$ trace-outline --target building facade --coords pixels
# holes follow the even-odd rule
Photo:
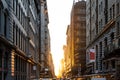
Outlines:
[[[120,71],[119,67],[120,63],[119,58],[120,58],[119,51],[119,30],[120,24],[119,26],[120,19],[120,15],[119,17],[120,11],[120,1],[118,0],[87,0],[86,5],[87,6],[86,11],[86,33],[86,42],[87,46],[86,55],[87,57],[86,62],[87,67],[86,74],[90,77],[104,77],[108,80],[118,80],[120,79],[119,77],[120,75],[118,74]],[[89,53],[91,49],[94,49],[95,51],[94,57],[95,55],[94,61],[91,62],[90,59],[90,53]]]
[[[44,11],[40,10],[42,9],[41,7],[42,1],[36,0],[0,0],[0,54],[0,80],[28,80],[39,79],[41,74],[41,68],[42,66],[41,59],[43,59],[41,51],[41,49],[43,46],[44,45],[46,47],[43,49],[47,49],[45,55],[47,53],[50,53],[50,40],[49,31],[46,24],[46,26],[43,26],[42,27],[43,21],[42,23],[43,18],[45,22],[43,23],[48,24],[48,15],[44,16],[41,16],[41,12],[42,13],[48,10],[47,9],[46,6],[44,6]],[[42,34],[42,28],[44,27],[45,36],[44,36],[46,43],[42,45],[41,46]],[[48,12],[44,13],[47,14],[47,13]],[[45,58],[48,59],[48,57]],[[48,61],[47,59],[46,63]],[[46,3],[44,4],[47,5]]]
[[[50,53],[48,57],[49,61],[49,69],[48,73],[50,78],[55,78],[56,77],[55,74],[53,61],[52,54]]]
[[[67,35],[67,39],[66,43],[67,41],[66,45],[63,46],[64,54],[64,66],[65,66],[64,70],[64,74],[65,78],[67,78],[71,77],[71,73],[70,75],[71,69],[71,60],[70,56],[71,58],[70,53],[70,43],[71,40],[70,37],[69,33],[70,35],[69,31],[70,32],[69,28],[70,29],[68,24],[66,35]]]
[[[41,65],[40,72],[41,75],[40,76],[41,78],[48,77],[46,78],[51,77],[49,78],[54,77],[56,76],[54,75],[53,74],[54,70],[53,72],[54,68],[53,70],[54,66],[54,65],[50,63],[54,63],[50,61],[53,61],[51,59],[53,58],[49,56],[51,56],[50,41],[50,35],[48,26],[49,22],[48,12],[47,5],[47,0],[41,0],[41,15],[40,13],[41,17],[41,28],[40,32],[41,36],[40,41],[40,47],[41,45],[40,51],[41,55],[40,60]]]
[[[68,60],[66,65],[67,67],[67,72],[69,73],[65,73],[71,78],[79,77],[84,74],[86,59],[85,60],[86,55],[85,57],[86,53],[85,55],[86,51],[85,49],[86,45],[86,21],[85,22],[86,18],[86,2],[83,0],[80,1],[78,0],[78,2],[73,2],[73,6],[71,12],[71,20],[70,25],[67,30],[67,51],[66,55],[68,54],[67,60]]]
[[[1,64],[0,78],[2,80],[28,80],[35,79],[39,78],[39,72],[36,71],[37,67],[40,67],[36,64],[40,63],[38,62],[39,58],[35,55],[40,55],[37,53],[38,48],[38,44],[37,44],[39,39],[38,38],[38,26],[36,21],[39,17],[38,14],[40,11],[38,7],[41,7],[36,4],[40,2],[36,0],[35,1],[31,1],[25,0],[27,1],[15,0],[10,1],[8,0],[1,0],[0,3],[1,3],[0,6],[0,53],[1,51],[0,60]]]

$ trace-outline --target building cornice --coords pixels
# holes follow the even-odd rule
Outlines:
[[[108,22],[104,27],[96,36],[93,41],[90,42],[90,43],[86,48],[90,47],[93,43],[101,37],[107,30],[111,28],[111,26],[115,24],[115,20],[117,18],[115,18],[113,19],[112,19],[109,21]]]

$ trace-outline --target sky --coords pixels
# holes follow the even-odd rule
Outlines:
[[[59,73],[60,60],[62,59],[64,55],[63,53],[64,53],[63,49],[63,45],[67,44],[66,43],[66,33],[67,27],[70,23],[70,15],[72,7],[73,1],[74,0],[47,0],[48,14],[49,18],[49,22],[48,26],[49,28],[51,40],[51,52],[53,57],[53,61],[55,69],[55,74],[58,75]]]

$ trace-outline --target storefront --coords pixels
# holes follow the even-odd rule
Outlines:
[[[9,64],[10,60],[9,59],[10,53],[10,49],[6,48],[1,42],[0,44],[0,80],[5,80],[7,76],[9,70],[8,67],[9,69]]]

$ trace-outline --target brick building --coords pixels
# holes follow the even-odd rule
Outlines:
[[[70,26],[68,26],[67,31],[67,42],[66,49],[67,47],[66,56],[68,53],[68,57],[65,57],[68,59],[65,59],[67,64],[66,63],[67,68],[66,66],[67,70],[67,76],[72,78],[79,77],[84,74],[86,62],[85,60],[86,54],[85,55],[86,51],[85,49],[86,45],[86,26],[85,28],[86,24],[86,2],[83,0],[80,1],[78,0],[78,2],[75,1],[73,4],[71,12],[71,19]]]

